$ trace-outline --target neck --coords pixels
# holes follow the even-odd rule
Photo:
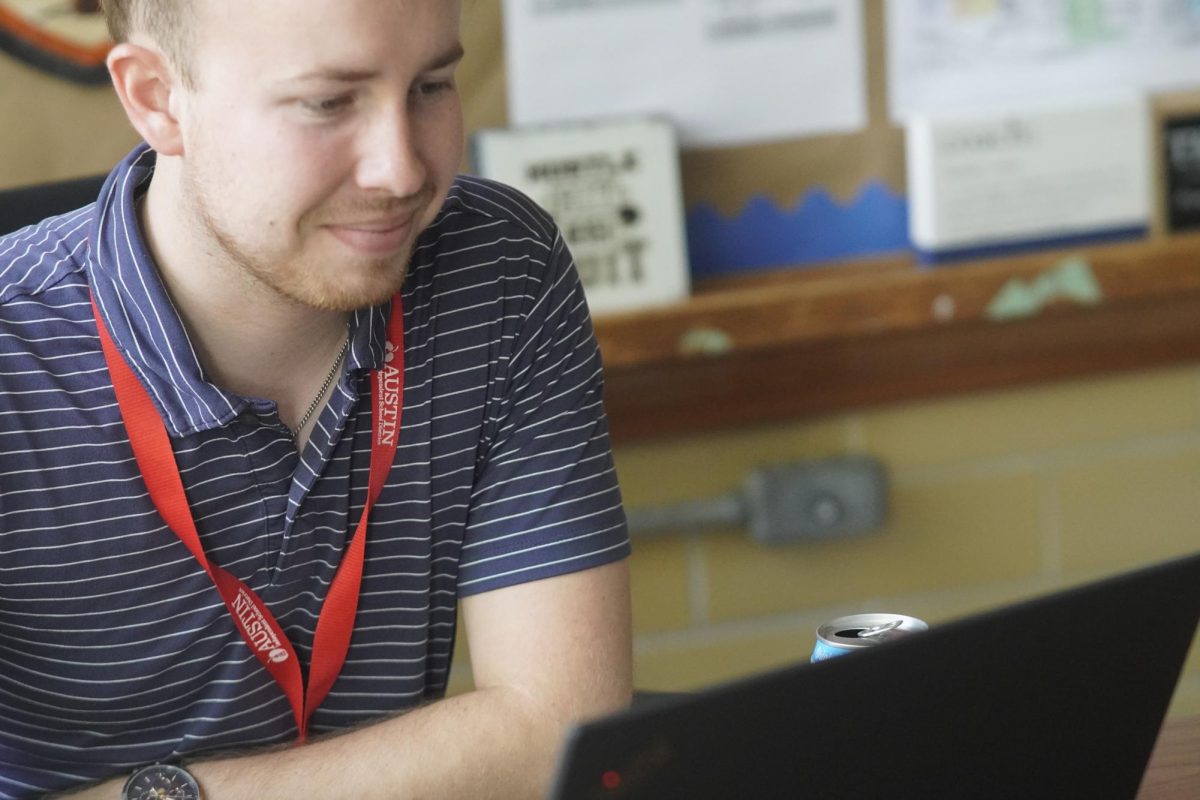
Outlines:
[[[231,263],[214,243],[201,241],[194,225],[183,223],[181,209],[185,209],[172,189],[178,184],[157,173],[139,208],[140,225],[166,288],[179,313],[209,381],[242,396],[275,400],[284,423],[294,427],[319,389],[346,339],[347,313],[319,309],[294,301],[266,287],[237,264]]]

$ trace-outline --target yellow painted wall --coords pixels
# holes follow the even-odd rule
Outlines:
[[[618,447],[615,459],[628,506],[638,507],[696,499],[733,490],[752,466],[845,453],[870,453],[882,459],[892,473],[892,514],[886,530],[859,540],[772,550],[760,549],[737,529],[635,542],[633,561],[637,684],[643,688],[690,689],[808,657],[817,624],[842,613],[871,608],[909,613],[936,622],[1104,573],[1200,549],[1200,364],[951,399],[739,431],[705,433],[678,440]],[[0,188],[105,171],[136,141],[110,90],[72,87],[0,56],[0,102],[7,120],[0,128]],[[470,128],[503,121],[503,102],[494,56],[469,58],[462,68]],[[1200,714],[1200,654],[1194,652],[1173,710]],[[455,692],[470,684],[469,665],[463,655],[453,678]],[[472,39],[482,28],[467,26],[468,53]],[[474,13],[493,13],[484,3]]]
[[[105,173],[133,147],[137,139],[110,87],[84,87],[51,77],[0,53],[0,107],[3,111],[3,121],[0,125],[0,189],[62,179]]]
[[[870,453],[886,462],[892,484],[891,520],[880,533],[856,540],[772,549],[760,548],[740,529],[636,541],[633,561],[637,684],[643,688],[692,689],[808,657],[816,626],[832,617],[864,610],[894,611],[922,617],[933,624],[1094,577],[1200,549],[1200,364],[907,405],[751,430],[699,435],[678,441],[619,447],[615,457],[628,507],[680,502],[735,490],[747,470],[757,465],[851,453]],[[1200,713],[1200,644],[1193,653],[1171,713]],[[1139,634],[1153,647],[1153,628]]]

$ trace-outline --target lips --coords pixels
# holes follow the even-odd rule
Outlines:
[[[416,212],[412,211],[407,214],[383,218],[325,225],[326,229],[336,238],[348,247],[366,254],[378,256],[394,254],[402,251],[411,240],[417,217]]]

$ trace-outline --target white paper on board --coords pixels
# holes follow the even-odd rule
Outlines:
[[[510,122],[517,126],[643,114],[666,116],[677,127],[683,146],[725,146],[818,134],[851,132],[864,128],[867,118],[862,0],[504,0]]]
[[[1191,88],[1200,84],[1200,3],[1195,0],[886,0],[889,103],[892,119],[901,123],[914,114],[935,114],[962,109],[1124,89],[1146,91]]]

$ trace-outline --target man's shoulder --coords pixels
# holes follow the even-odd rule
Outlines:
[[[558,238],[558,230],[551,216],[535,202],[519,190],[500,182],[471,175],[461,174],[455,180],[451,187],[438,222],[444,225],[469,225],[484,221],[509,225],[549,246]]]
[[[81,275],[87,248],[87,238],[93,216],[94,206],[90,205],[68,213],[48,218],[38,223],[0,237],[0,306],[22,298],[37,297],[51,290],[73,276]]]

